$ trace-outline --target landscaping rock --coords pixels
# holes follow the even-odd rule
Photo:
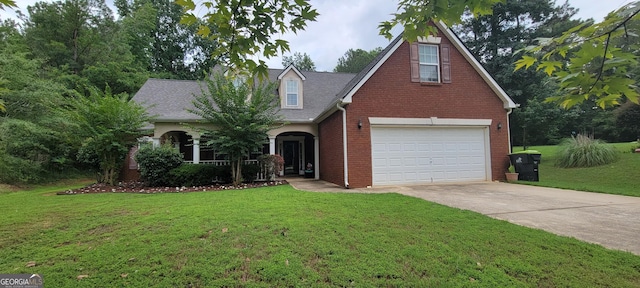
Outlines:
[[[286,180],[277,180],[276,181],[249,183],[243,184],[237,187],[229,185],[218,185],[220,184],[203,186],[181,187],[148,187],[142,182],[122,182],[112,186],[104,183],[95,183],[82,188],[57,192],[56,195],[96,194],[94,193],[134,193],[145,194],[168,193],[178,193],[193,192],[214,191],[236,189],[245,189],[289,184]]]

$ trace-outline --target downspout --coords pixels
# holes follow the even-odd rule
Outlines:
[[[345,188],[349,189],[348,174],[348,160],[347,139],[346,114],[346,110],[341,104],[345,105],[342,101],[338,101],[336,105],[337,109],[341,110],[343,115],[342,120],[343,128],[342,126],[343,134],[343,158],[344,168],[343,166],[344,174],[344,182]]]
[[[509,147],[509,153],[511,153],[513,152],[512,147],[512,141],[510,133],[510,115],[513,111],[513,108],[509,108],[511,109],[508,109],[507,118],[507,124],[506,126],[508,135]]]

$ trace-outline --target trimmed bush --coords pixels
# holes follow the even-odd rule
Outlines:
[[[606,145],[605,141],[595,140],[589,137],[581,135],[576,136],[565,140],[560,144],[555,165],[559,167],[566,168],[593,167],[613,163],[618,159],[618,151],[612,146]]]
[[[165,145],[155,148],[150,145],[145,145],[138,150],[135,157],[136,162],[139,164],[139,168],[142,180],[151,186],[164,186],[172,184],[171,177],[169,172],[183,163],[183,158],[179,151],[169,145]]]
[[[171,170],[169,174],[172,179],[172,186],[202,186],[209,185],[213,184],[217,175],[219,170],[218,166],[211,165],[195,164],[183,164],[178,167]]]
[[[257,173],[260,172],[260,165],[256,164],[244,164],[242,167],[242,174],[243,182],[247,183],[251,183],[255,181],[256,179]]]

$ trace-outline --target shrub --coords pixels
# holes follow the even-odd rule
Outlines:
[[[141,178],[151,186],[165,186],[171,184],[171,178],[169,173],[172,169],[176,168],[182,164],[183,158],[179,151],[169,145],[164,145],[160,147],[153,147],[150,145],[145,145],[139,149],[135,157],[136,162],[139,164],[139,167]]]
[[[618,152],[613,146],[606,145],[606,143],[600,140],[595,140],[589,137],[578,134],[580,135],[565,140],[559,145],[558,158],[556,161],[556,166],[564,168],[585,167],[590,167],[608,164],[617,160]]]
[[[268,176],[269,180],[273,180],[272,178],[278,173],[283,170],[284,164],[284,160],[281,155],[274,154],[276,155],[263,155],[259,156],[258,160],[260,164],[265,166],[266,172],[265,172]]]
[[[257,173],[261,172],[260,171],[260,165],[258,164],[244,164],[242,167],[242,174],[243,182],[248,183],[254,182],[256,179]]]
[[[215,174],[215,181],[221,183],[230,183],[232,182],[231,167],[230,165],[225,165],[221,166],[214,166],[216,167]]]
[[[172,186],[200,186],[211,185],[214,181],[217,175],[219,170],[218,166],[211,165],[193,164],[183,164],[178,167],[173,169],[169,173],[172,180]]]

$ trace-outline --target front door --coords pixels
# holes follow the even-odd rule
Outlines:
[[[284,169],[284,175],[298,175],[300,170],[299,163],[300,152],[299,141],[283,141],[283,147]]]

